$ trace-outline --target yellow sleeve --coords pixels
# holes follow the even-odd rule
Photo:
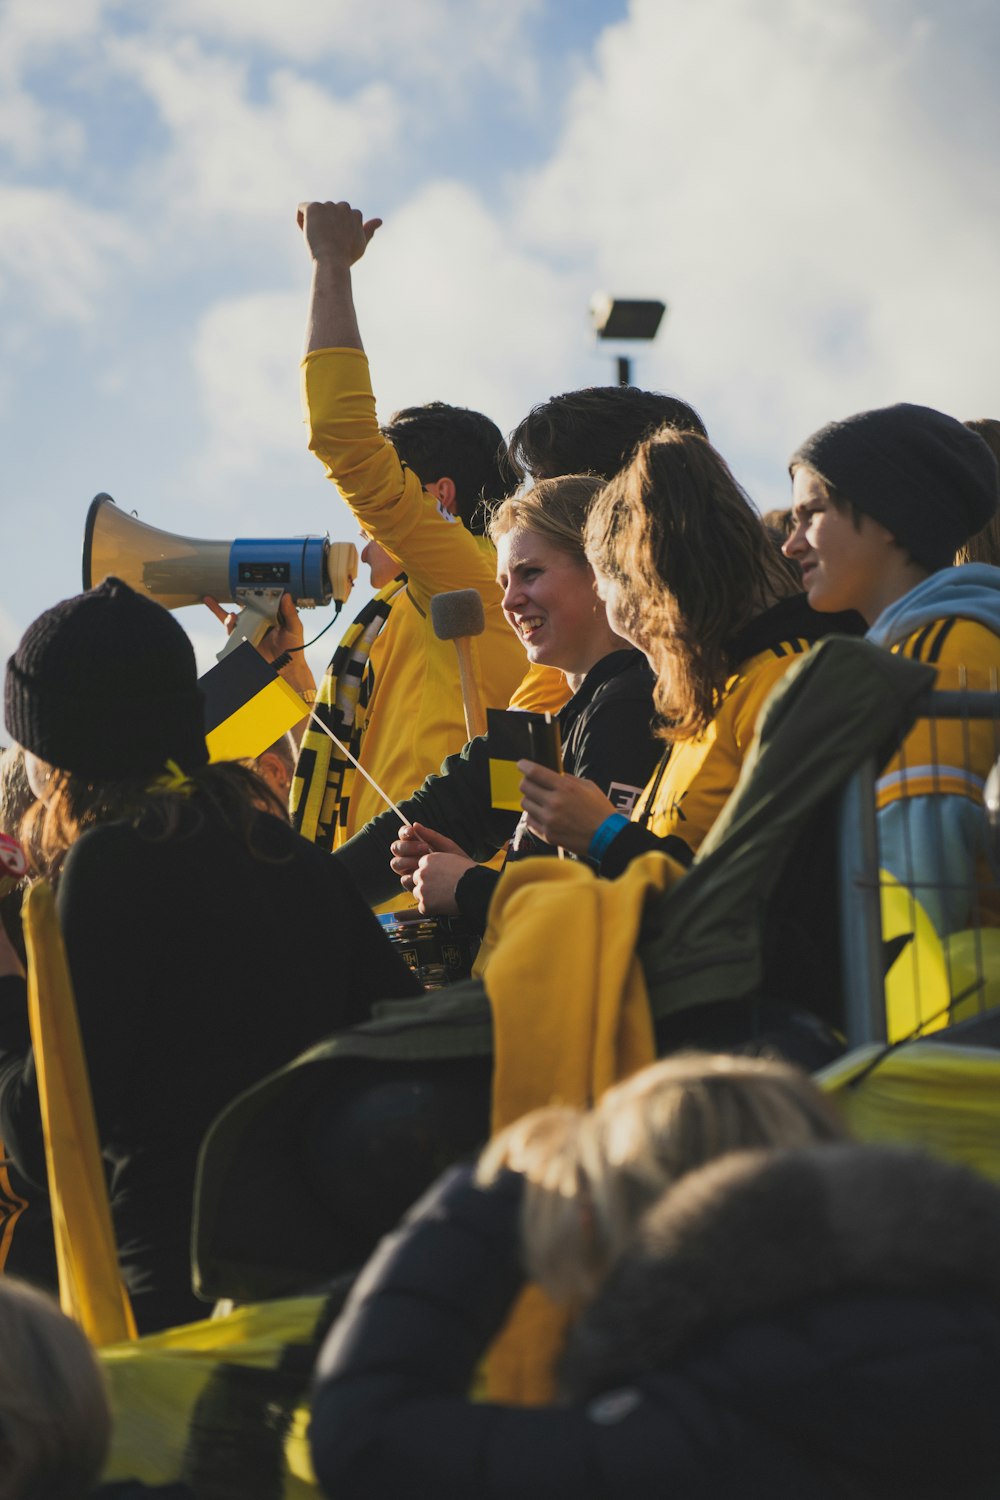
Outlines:
[[[772,690],[799,657],[795,655],[776,657],[769,652],[758,659],[734,686],[728,707],[733,741],[740,753],[740,762],[745,755],[753,739],[761,709]]]
[[[978,803],[996,756],[995,724],[990,719],[925,719],[917,722],[905,739],[899,752],[886,766],[877,782],[877,807],[882,808],[903,797],[949,794],[966,797]],[[954,617],[915,634],[899,645],[900,653],[937,666],[936,690],[958,690],[995,691],[1000,675],[1000,637],[979,622]]]
[[[489,604],[497,600],[494,551],[489,543],[469,532],[459,519],[443,515],[434,497],[423,489],[420,479],[400,461],[395,449],[379,432],[367,358],[359,349],[330,349],[310,352],[302,364],[302,389],[310,449],[321,461],[360,525],[394,557],[407,572],[409,598],[425,613],[434,594],[475,587]]]
[[[549,712],[555,714],[568,702],[571,692],[564,674],[557,669],[539,664],[529,664],[526,674],[510,699],[510,708],[536,712]]]
[[[755,731],[760,710],[773,687],[798,657],[791,653],[777,658],[770,650],[748,661],[731,681],[715,717],[702,736],[675,745],[651,806],[648,789],[632,816],[641,817],[649,805],[649,827],[659,838],[678,837],[695,853],[733,791]]]

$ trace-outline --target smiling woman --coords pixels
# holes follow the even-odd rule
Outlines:
[[[559,514],[546,518],[546,531],[539,531],[539,501],[526,498],[507,502],[500,509],[490,530],[497,549],[497,577],[504,594],[503,607],[506,620],[523,639],[530,662],[561,669],[575,693],[589,669],[611,651],[622,647],[623,641],[610,627],[605,609],[596,591],[594,575],[582,552],[579,525],[571,539],[562,535]],[[577,481],[585,499],[587,480]]]
[[[562,670],[574,695],[558,715],[565,773],[557,780],[572,783],[580,799],[599,807],[630,808],[655,763],[658,751],[652,729],[652,677],[642,655],[612,630],[582,547],[587,514],[604,482],[589,475],[543,480],[524,494],[506,499],[490,520],[506,619],[525,643],[530,661]],[[393,846],[392,869],[412,890],[423,911],[437,915],[463,915],[477,930],[483,930],[497,872],[482,867],[513,835],[516,855],[555,853],[554,842],[531,838],[513,813],[493,809],[490,802],[487,739],[474,739],[462,754],[479,771],[456,807],[450,794],[446,827],[462,829],[462,844],[418,820],[401,830]],[[430,783],[437,796],[456,780],[437,777]]]

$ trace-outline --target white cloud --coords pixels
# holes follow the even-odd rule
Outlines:
[[[7,84],[0,98],[0,145],[19,166],[34,166],[47,158],[74,162],[79,160],[84,148],[85,137],[80,123],[43,107],[29,92],[12,84]]]
[[[7,610],[0,605],[0,660],[5,661],[14,653],[23,633]]]
[[[56,48],[95,35],[105,14],[111,7],[108,0],[6,0],[0,18],[0,58],[5,68],[13,69],[38,60]]]
[[[474,191],[456,182],[429,183],[385,224],[354,277],[362,329],[372,362],[380,413],[385,417],[397,406],[438,398],[484,410],[505,428],[523,417],[526,391],[543,396],[564,387],[566,368],[585,343],[586,280],[556,271],[546,257],[524,251],[509,230],[503,210],[492,212]]]
[[[84,149],[85,137],[80,123],[58,107],[43,105],[24,83],[22,75],[33,66],[48,62],[56,51],[96,35],[107,0],[7,0],[0,12],[0,146],[19,167],[34,166],[46,160],[78,162]]]
[[[960,143],[949,138],[947,120],[925,103],[925,85],[943,42],[915,4],[874,7],[862,0],[824,7],[798,0],[751,6],[732,0],[695,8],[681,0],[634,0],[630,18],[604,35],[593,71],[580,83],[550,163],[523,184],[518,231],[533,248],[591,264],[606,289],[618,295],[663,295],[673,310],[646,365],[650,378],[700,402],[710,426],[729,449],[742,449],[752,467],[773,465],[822,420],[870,405],[911,398],[963,414],[996,403],[993,342],[975,334],[1000,322],[1000,285],[994,271],[1000,207],[989,185],[1000,110],[995,95],[979,95],[979,114]],[[969,155],[969,141],[978,139],[980,161]]]
[[[384,419],[397,407],[438,398],[486,411],[505,431],[524,415],[527,390],[535,400],[565,386],[565,372],[583,338],[584,281],[555,274],[540,258],[527,256],[508,238],[503,226],[471,191],[453,182],[428,186],[381,229],[354,276],[362,332],[371,360],[380,416]],[[308,261],[302,253],[300,291],[222,300],[201,319],[192,352],[208,433],[201,478],[258,474],[263,467],[299,456],[306,450],[298,401],[298,364],[309,282]]]
[[[201,463],[204,480],[216,474],[233,478],[258,471],[262,465],[301,450],[304,445],[298,397],[297,364],[304,320],[304,299],[290,294],[261,294],[217,302],[201,319],[193,344],[193,360],[209,437]]]
[[[210,228],[224,251],[224,237],[246,222],[271,220],[285,228],[290,206],[301,193],[329,191],[329,183],[352,181],[367,163],[392,148],[399,125],[399,110],[387,87],[371,83],[345,102],[286,68],[269,72],[262,101],[251,98],[249,62],[208,52],[190,36],[165,45],[144,37],[112,40],[108,50],[113,66],[150,95],[170,133],[170,143],[161,165],[150,172],[149,196],[159,204],[173,230],[177,220],[197,219]]]
[[[519,44],[526,22],[542,9],[542,0],[418,0],[380,0],[376,5],[367,0],[288,0],[278,7],[270,0],[172,0],[168,24],[180,30],[191,29],[238,43],[252,43],[304,64],[326,57],[354,62],[390,75],[437,75],[455,80],[473,71],[505,71]]]
[[[33,317],[47,321],[86,323],[94,317],[97,299],[120,264],[138,257],[140,250],[138,239],[116,216],[88,207],[64,191],[0,185],[0,300],[10,303],[27,295]]]

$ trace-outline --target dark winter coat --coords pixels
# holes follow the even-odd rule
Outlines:
[[[621,811],[629,812],[656,765],[663,748],[653,729],[653,675],[640,651],[630,649],[611,652],[588,672],[581,686],[558,714],[564,768],[569,774],[595,782]],[[430,777],[399,806],[410,821],[420,822],[454,840],[473,859],[481,863],[492,858],[514,834],[520,815],[491,806],[488,736],[474,737],[459,754],[447,757],[439,775]],[[334,854],[335,861],[347,870],[365,899],[374,905],[399,895],[399,879],[390,868],[391,842],[398,837],[400,822],[397,812],[389,811],[372,820]],[[484,930],[488,905],[498,876],[487,869],[466,872],[456,893],[460,911],[476,930]],[[519,851],[521,856],[555,853],[550,847],[529,837]]]
[[[436,1500],[599,1500],[670,1496],[670,1500],[765,1497],[769,1500],[984,1500],[1000,1491],[1000,1191],[972,1174],[907,1151],[827,1145],[796,1153],[736,1153],[688,1176],[648,1213],[631,1248],[571,1333],[563,1367],[564,1406],[537,1410],[471,1404],[464,1398],[474,1369],[522,1283],[516,1259],[520,1180],[510,1176],[483,1192],[459,1169],[441,1182],[370,1263],[320,1358],[311,1431],[315,1468],[328,1494],[370,1500],[407,1493],[433,1495]]]
[[[190,1247],[192,1201],[198,1149],[209,1123],[234,1096],[339,1027],[364,1020],[375,998],[413,996],[418,988],[347,879],[326,855],[276,818],[260,812],[247,835],[232,829],[205,799],[187,805],[177,831],[163,839],[122,822],[99,825],[83,835],[68,852],[59,883],[58,902],[110,1192],[120,1263],[141,1332],[205,1315],[205,1307],[191,1292]],[[41,1188],[47,1179],[35,1067],[27,1022],[24,981],[0,979],[0,1135],[19,1172]],[[18,1272],[32,1278],[36,1268],[15,1258]]]

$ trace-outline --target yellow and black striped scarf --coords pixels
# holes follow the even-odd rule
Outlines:
[[[338,826],[346,826],[351,788],[356,774],[353,765],[319,725],[324,724],[358,757],[372,685],[369,661],[372,646],[386,624],[395,597],[406,585],[405,575],[400,575],[380,590],[358,614],[343,637],[323,677],[314,708],[315,719],[309,721],[302,737],[290,794],[290,812],[295,829],[312,842],[332,853]]]

